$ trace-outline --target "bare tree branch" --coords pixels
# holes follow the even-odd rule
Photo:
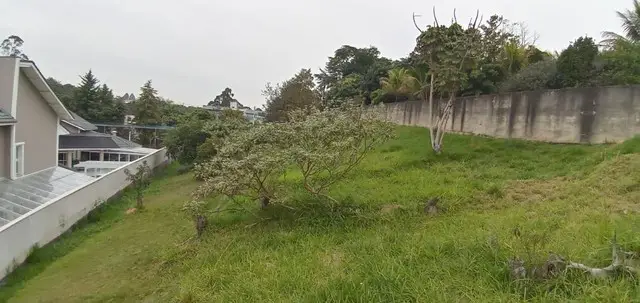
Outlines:
[[[440,27],[439,26],[437,18],[436,10],[435,6],[433,6],[433,10],[432,8],[434,18],[434,22],[436,27]]]
[[[417,15],[416,16],[415,11],[412,15],[414,25],[419,32],[420,30],[421,34],[423,31],[418,25],[416,21],[416,17],[420,17],[422,15]]]

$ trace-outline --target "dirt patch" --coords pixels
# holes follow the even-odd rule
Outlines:
[[[344,261],[344,255],[342,252],[338,251],[332,251],[330,252],[326,252],[321,255],[320,259],[323,265],[330,268],[335,269],[341,269]]]
[[[385,204],[387,205],[382,205],[380,212],[382,214],[388,214],[393,212],[399,209],[404,209],[404,206],[397,204]]]

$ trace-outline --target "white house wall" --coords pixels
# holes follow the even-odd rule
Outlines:
[[[145,160],[150,167],[155,168],[167,162],[166,149],[161,149],[134,162],[110,172],[81,188],[72,191],[40,206],[21,216],[12,222],[0,227],[0,279],[2,279],[24,261],[34,246],[43,246],[55,239],[67,230],[90,211],[116,194],[130,184],[123,170],[128,169],[134,172]]]
[[[18,121],[16,125],[16,137],[15,142],[25,142],[24,149],[24,174],[30,174],[57,165],[57,138],[58,116],[26,76],[20,71],[19,80],[16,117]]]

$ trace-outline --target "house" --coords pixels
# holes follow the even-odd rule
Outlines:
[[[243,112],[245,118],[249,121],[253,123],[259,123],[264,121],[264,112],[258,108],[252,109],[249,107],[243,105],[236,100],[229,101],[229,106],[225,106],[219,102],[215,101],[210,103],[212,105],[207,105],[203,106],[204,109],[209,111],[213,113],[216,117],[219,116],[222,111],[226,109],[234,110],[238,110]]]
[[[0,125],[0,178],[15,179],[49,168],[57,166],[57,157],[54,161],[54,155],[57,155],[58,143],[57,129],[60,119],[72,119],[71,114],[58,99],[48,86],[34,62],[25,61],[12,57],[0,57],[0,110],[2,110]]]
[[[145,148],[138,144],[129,140],[119,137],[115,133],[107,134],[96,132],[98,128],[75,113],[71,112],[73,119],[63,119],[60,124],[59,139],[58,166],[69,168],[93,177],[98,177],[104,174],[139,158],[156,151],[155,149]]]
[[[14,57],[0,57],[0,226],[4,225],[37,207],[70,191],[87,184],[92,178],[57,166],[58,142],[57,130],[61,119],[72,119],[72,115],[55,95],[45,81],[44,77],[33,61],[24,61]]]

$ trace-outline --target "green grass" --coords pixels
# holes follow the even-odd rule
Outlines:
[[[343,203],[333,207],[308,195],[299,188],[292,189],[285,206],[275,204],[265,211],[250,203],[251,213],[228,213],[210,217],[210,227],[199,241],[195,239],[193,225],[180,210],[197,184],[189,175],[176,175],[173,167],[166,175],[154,181],[146,196],[147,209],[132,215],[124,215],[125,210],[134,203],[127,194],[106,206],[81,226],[52,244],[37,250],[27,265],[19,268],[0,289],[0,301],[19,302],[325,302],[427,302],[610,301],[623,302],[640,300],[639,282],[630,277],[600,281],[576,274],[550,281],[509,281],[506,261],[515,255],[534,261],[544,258],[549,250],[589,265],[607,265],[610,257],[609,241],[615,230],[619,242],[627,249],[640,249],[640,154],[640,138],[617,145],[559,145],[455,135],[447,135],[442,156],[429,152],[428,131],[421,128],[401,127],[398,132],[398,138],[379,148],[342,182],[333,187],[331,195]],[[440,196],[443,212],[434,218],[422,212],[426,200]],[[512,236],[515,226],[523,232],[520,238]]]

